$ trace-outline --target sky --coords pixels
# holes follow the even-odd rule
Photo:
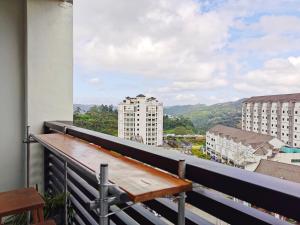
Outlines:
[[[233,101],[246,97],[258,95],[280,94],[300,92],[300,0],[125,0],[75,0],[74,5],[74,103],[87,104],[118,104],[127,96],[133,97],[141,93],[149,97],[154,96],[166,106],[192,104],[212,104],[228,101]]]

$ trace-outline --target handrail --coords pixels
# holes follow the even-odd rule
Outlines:
[[[248,171],[214,162],[193,157],[177,152],[133,142],[108,135],[69,125],[58,121],[54,122],[45,122],[45,127],[49,133],[50,130],[63,131],[71,135],[85,140],[117,152],[124,155],[175,174],[177,173],[177,163],[179,159],[186,159],[186,178],[212,189],[248,202],[254,205],[290,218],[300,221],[300,211],[299,207],[300,199],[300,184],[261,174]]]

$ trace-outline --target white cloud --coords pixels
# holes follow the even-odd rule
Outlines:
[[[97,85],[101,83],[101,82],[99,78],[92,78],[88,80],[88,83],[93,85]]]
[[[217,52],[224,47],[228,38],[229,27],[233,22],[233,17],[228,15],[211,11],[200,14],[201,3],[193,0],[160,0],[156,1],[148,0],[132,0],[124,2],[105,0],[95,0],[91,1],[81,1],[75,2],[75,34],[76,61],[87,69],[100,69],[119,71],[129,74],[136,74],[147,77],[153,77],[174,80],[186,80],[202,82],[207,81],[213,77],[223,74],[227,58]],[[80,12],[80,19],[76,16]]]
[[[249,92],[257,94],[262,94],[285,93],[300,92],[300,57],[290,57],[286,59],[281,58],[273,59],[266,61],[261,69],[254,70],[249,72],[240,78],[234,85],[237,90],[245,92]]]
[[[199,102],[199,99],[195,96],[197,95],[191,94],[179,94],[175,96],[175,100],[181,102]]]
[[[228,81],[224,79],[219,78],[221,79],[212,78],[207,81],[203,82],[193,81],[177,81],[173,82],[168,86],[162,87],[157,90],[159,92],[167,93],[168,92],[173,92],[192,91],[209,90],[214,89],[219,87],[223,87],[227,85],[228,83]]]
[[[137,75],[147,79],[162,81],[163,85],[158,82],[156,87],[145,86],[145,90],[159,95],[164,102],[179,101],[194,101],[196,96],[199,100],[199,89],[208,92],[217,92],[220,87],[227,87],[229,92],[240,91],[236,93],[231,93],[226,96],[217,96],[210,98],[211,93],[206,93],[206,100],[210,102],[225,100],[237,94],[264,94],[300,91],[296,84],[299,80],[299,57],[286,57],[300,51],[300,16],[293,16],[289,12],[300,7],[300,0],[286,0],[282,1],[266,0],[241,1],[231,0],[221,1],[171,0],[129,0],[125,1],[107,0],[74,1],[75,63],[85,70],[96,72],[100,70],[115,74]],[[93,78],[88,81],[91,85],[102,83],[98,78]],[[257,64],[266,61],[262,67],[254,70],[252,61]],[[231,34],[231,27],[235,29],[239,34]],[[241,76],[239,71],[250,71]]]

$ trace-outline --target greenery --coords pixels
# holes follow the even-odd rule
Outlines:
[[[238,127],[240,126],[242,104],[242,100],[237,100],[239,101],[223,103],[211,105],[205,105],[201,104],[193,105],[187,105],[166,107],[164,110],[165,113],[172,116],[181,116],[189,119],[193,124],[195,128],[196,133],[205,134],[206,131],[212,127],[217,124],[222,124],[227,126]]]
[[[196,130],[191,120],[188,118],[181,116],[176,117],[164,116],[164,133],[169,134],[183,135],[188,134],[194,134]]]
[[[193,146],[191,150],[192,154],[200,158],[210,160],[210,156],[205,154],[205,153],[202,152],[201,147],[202,146]]]
[[[117,136],[118,130],[118,114],[116,109],[111,105],[107,106],[108,105],[102,105],[96,106],[97,105],[90,107],[88,111],[84,113],[85,112],[82,112],[80,107],[77,107],[74,112],[74,125],[88,129],[108,134],[112,135]]]

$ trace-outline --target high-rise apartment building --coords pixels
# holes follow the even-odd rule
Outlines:
[[[300,93],[295,94],[277,95],[252,97],[247,99],[243,102],[242,113],[242,130],[252,131],[257,133],[266,134],[276,137],[281,140],[286,144],[293,147],[300,147]]]
[[[130,140],[134,140],[139,141],[145,144],[158,146],[163,144],[163,104],[153,97],[148,98],[141,94],[135,97],[126,97],[123,102],[118,105],[118,136],[125,139]]]

